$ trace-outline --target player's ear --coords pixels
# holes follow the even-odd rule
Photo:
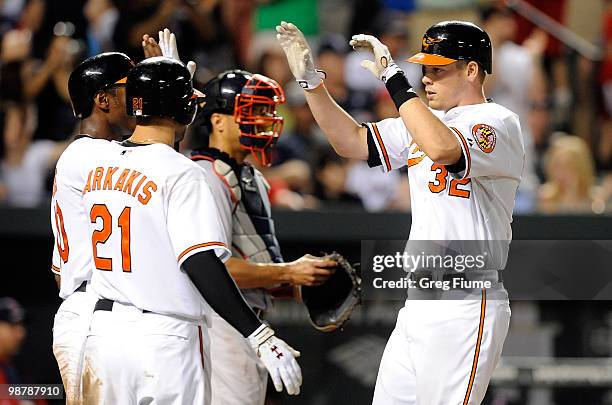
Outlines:
[[[472,81],[480,80],[479,77],[479,73],[481,68],[478,64],[478,63],[473,61],[469,61],[466,66],[466,73],[469,80]]]
[[[225,128],[225,121],[226,117],[222,114],[217,113],[213,113],[210,118],[212,129],[217,131],[218,132],[222,132]]]
[[[101,110],[106,113],[108,113],[110,108],[110,101],[107,93],[103,91],[99,91],[96,95],[94,99],[94,102],[97,107]]]

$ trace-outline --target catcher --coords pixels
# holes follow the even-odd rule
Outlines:
[[[261,164],[269,165],[272,150],[282,130],[283,118],[277,115],[276,107],[285,101],[283,90],[275,81],[267,77],[239,70],[231,70],[218,75],[203,87],[206,103],[198,114],[208,138],[208,145],[193,150],[192,157],[204,170],[220,213],[228,244],[232,246],[233,257],[226,262],[226,267],[240,289],[246,301],[262,320],[274,297],[301,299],[311,310],[311,321],[319,330],[332,331],[344,323],[359,300],[358,279],[346,261],[338,254],[315,257],[307,254],[294,262],[284,263],[275,233],[268,196],[269,186],[262,174],[244,159],[250,154]],[[211,347],[210,358],[212,403],[249,405],[264,404],[267,384],[267,370],[242,335],[216,313],[212,313],[208,331]],[[282,389],[275,376],[271,376],[277,390]],[[338,270],[345,267],[349,272]]]

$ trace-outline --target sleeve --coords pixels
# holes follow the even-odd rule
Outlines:
[[[223,241],[227,244],[228,247],[231,246],[232,234],[232,213],[235,206],[235,203],[232,198],[231,191],[213,171],[212,169],[205,168],[204,172],[214,200],[217,207],[222,226],[222,229],[224,237]]]
[[[388,172],[393,169],[397,169],[407,164],[411,137],[401,119],[402,118],[390,118],[374,123],[364,123],[368,130],[368,148],[369,152],[368,163],[370,167],[381,166],[384,172]]]
[[[174,186],[171,191],[169,197],[167,220],[167,225],[169,236],[177,258],[179,266],[189,257],[198,252],[213,250],[222,261],[226,261],[231,255],[227,245],[218,208],[208,184],[203,177]]]
[[[53,244],[53,250],[51,264],[51,271],[56,274],[60,276],[61,264],[60,257],[58,252],[57,245],[54,237]]]
[[[507,177],[520,178],[522,169],[522,163],[524,159],[524,149],[522,145],[522,137],[518,120],[504,120],[494,117],[489,117],[479,121],[473,121],[466,123],[452,123],[448,125],[461,145],[462,156],[458,164],[446,166],[449,172],[456,178],[460,179],[480,177]]]

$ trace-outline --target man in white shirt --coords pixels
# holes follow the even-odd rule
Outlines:
[[[499,105],[487,102],[483,90],[484,77],[492,72],[492,50],[488,35],[474,24],[458,21],[447,21],[432,25],[423,36],[422,51],[408,60],[422,65],[424,86],[429,108],[419,99],[401,70],[394,62],[386,46],[371,35],[355,35],[350,43],[354,49],[372,51],[375,61],[365,60],[360,64],[384,83],[401,117],[361,125],[337,105],[326,90],[322,77],[316,69],[310,48],[300,31],[292,24],[284,22],[277,26],[278,38],[286,54],[292,72],[302,87],[314,116],[336,151],[343,157],[367,160],[370,166],[381,166],[385,172],[408,165],[412,212],[411,241],[444,241],[449,245],[454,241],[478,240],[489,254],[493,270],[460,274],[467,279],[477,276],[491,283],[491,289],[410,289],[405,307],[400,310],[396,327],[388,341],[380,366],[373,400],[373,404],[477,404],[482,401],[492,373],[499,359],[509,324],[510,312],[507,294],[497,272],[505,266],[511,233],[512,210],[524,163],[524,148],[518,118],[514,113]],[[458,277],[455,267],[449,277]]]

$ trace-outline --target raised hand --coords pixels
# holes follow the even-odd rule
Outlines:
[[[308,90],[314,89],[320,85],[325,75],[322,71],[315,69],[314,61],[312,51],[306,39],[303,34],[294,24],[282,21],[280,25],[276,26],[277,38],[282,48],[286,55],[290,69],[296,80],[301,87]]]
[[[175,35],[167,27],[163,31],[158,31],[159,42],[159,46],[161,50],[163,56],[166,57],[181,61],[178,50]],[[195,61],[190,61],[185,65],[190,72],[192,79],[194,75],[197,67]]]
[[[393,75],[401,70],[393,60],[390,54],[388,47],[382,43],[375,37],[371,35],[361,34],[353,36],[349,43],[355,51],[367,51],[373,53],[374,57],[374,61],[368,60],[363,60],[360,64],[361,66],[371,72],[376,77],[384,82]]]

